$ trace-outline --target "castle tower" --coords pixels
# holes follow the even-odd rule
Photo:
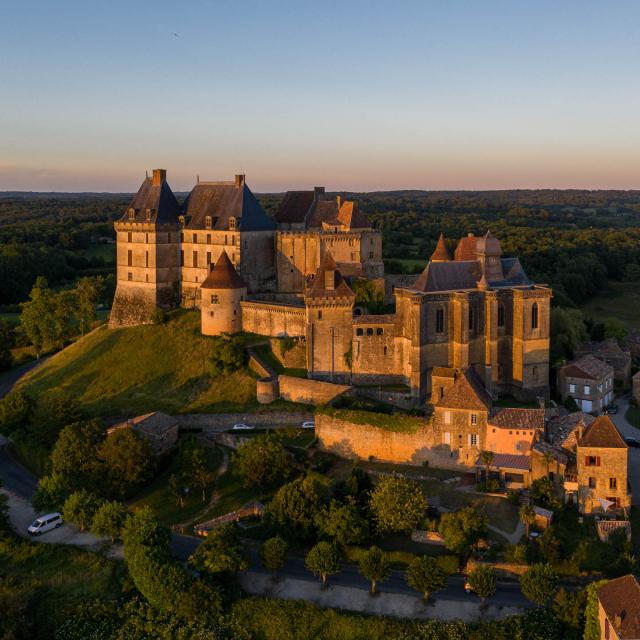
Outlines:
[[[111,327],[151,323],[158,308],[167,309],[176,305],[180,279],[179,258],[179,225],[180,207],[166,180],[166,169],[154,169],[151,178],[147,176],[122,217],[114,224],[117,241],[117,285],[109,323]]]
[[[240,303],[247,297],[247,285],[238,274],[227,254],[223,251],[201,286],[201,326],[203,335],[216,335],[237,333],[242,330],[242,311]]]
[[[501,259],[502,251],[498,239],[493,236],[489,230],[483,237],[477,239],[476,247],[477,257],[482,272],[482,276],[485,281],[500,281],[504,279]]]
[[[429,260],[432,262],[443,262],[452,260],[451,255],[446,245],[443,233],[440,234],[440,235],[435,249]]]
[[[351,370],[350,361],[353,331],[353,308],[355,301],[355,295],[338,270],[331,254],[327,251],[312,282],[303,293],[306,307],[306,330],[307,358],[309,377],[329,380],[337,382],[349,382]]]

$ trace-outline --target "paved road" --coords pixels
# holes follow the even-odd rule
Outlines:
[[[615,402],[618,406],[618,414],[609,415],[623,437],[633,437],[640,440],[640,430],[635,427],[627,421],[625,416],[629,405],[629,397],[625,396],[616,398]],[[636,505],[640,505],[640,448],[629,447],[629,458],[628,479],[631,486],[632,496],[632,504]]]
[[[0,375],[0,398],[1,398],[8,394],[20,378],[33,369],[43,364],[49,357],[45,357],[40,359],[14,368]]]
[[[37,479],[27,470],[18,463],[9,453],[6,439],[0,434],[0,479],[4,488],[27,500],[30,500],[37,486]]]

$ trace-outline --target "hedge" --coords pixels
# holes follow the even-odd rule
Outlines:
[[[386,414],[377,412],[351,409],[338,409],[327,405],[316,407],[316,413],[324,415],[344,421],[367,426],[371,426],[385,430],[395,432],[413,433],[417,432],[425,426],[424,418],[397,413],[393,414]]]

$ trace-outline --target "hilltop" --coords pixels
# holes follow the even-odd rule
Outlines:
[[[83,412],[92,416],[110,416],[138,414],[159,409],[169,413],[194,412],[214,412],[245,409],[256,404],[255,377],[247,368],[220,378],[213,373],[210,364],[214,340],[200,334],[200,320],[198,312],[180,310],[170,314],[165,324],[113,329],[103,325],[53,356],[43,365],[26,376],[20,384],[21,389],[37,397],[55,389],[68,393],[78,401]]]

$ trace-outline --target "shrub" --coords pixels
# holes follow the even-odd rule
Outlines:
[[[275,536],[265,541],[261,548],[260,553],[261,561],[264,567],[268,570],[275,572],[282,568],[285,565],[288,548],[287,542],[281,536]]]
[[[114,500],[109,502],[105,502],[98,508],[93,517],[92,532],[98,536],[105,536],[110,538],[112,543],[119,537],[126,517],[126,507],[121,503]]]
[[[410,533],[415,527],[423,515],[426,508],[426,502],[420,486],[416,483],[402,476],[393,475],[391,476],[382,476],[376,484],[370,499],[370,507],[377,524],[379,530],[383,532],[389,532]]]
[[[97,498],[92,494],[84,490],[80,490],[71,494],[66,500],[63,506],[63,516],[65,520],[74,524],[82,531],[88,528],[91,524],[93,517],[99,506]]]
[[[245,486],[273,486],[284,480],[291,471],[292,463],[292,457],[276,437],[267,433],[251,439],[239,447],[237,451],[233,454],[233,458],[244,480]]]
[[[526,598],[535,603],[541,605],[545,605],[557,590],[558,577],[550,565],[546,564],[537,564],[532,566],[521,576],[520,581],[522,591]]]

